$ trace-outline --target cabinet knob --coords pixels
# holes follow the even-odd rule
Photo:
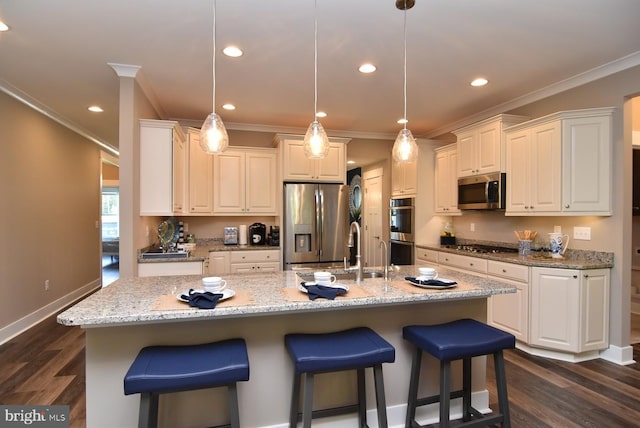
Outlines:
[[[448,262],[450,260],[448,258],[444,258],[446,259],[444,260]]]
[[[588,274],[584,274],[584,278],[588,278],[590,276]]]
[[[503,274],[504,273],[507,273],[507,270],[506,269],[502,269]]]
[[[576,279],[577,279],[577,275],[573,275],[573,278]]]
[[[524,208],[526,209],[530,209],[528,208],[530,207],[525,205]]]
[[[470,266],[473,266],[475,264],[471,263],[470,262]]]
[[[566,203],[565,208],[569,209],[567,208],[570,208],[570,206],[571,205],[567,204]]]

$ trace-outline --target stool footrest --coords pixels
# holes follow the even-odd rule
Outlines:
[[[502,414],[494,414],[484,415],[472,408],[476,413],[474,413],[475,419],[468,421],[464,422],[460,422],[460,420],[451,421],[453,426],[456,428],[463,428],[486,427],[495,424],[500,424],[502,421]],[[435,428],[440,426],[438,422],[426,425],[420,424],[414,420],[412,422],[411,428]]]
[[[322,418],[335,416],[347,414],[352,414],[358,412],[358,404],[351,404],[353,405],[348,405],[331,408],[314,410],[312,412],[312,419]],[[298,412],[298,422],[302,421],[302,412]]]
[[[430,404],[438,403],[440,400],[440,394],[419,398],[416,401],[416,406],[418,407]],[[453,399],[461,398],[463,395],[463,390],[459,390],[450,392],[450,398]]]

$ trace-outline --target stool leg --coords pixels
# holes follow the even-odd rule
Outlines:
[[[296,372],[294,376],[293,382],[290,411],[289,426],[291,428],[297,427],[300,391],[301,375]]]
[[[306,373],[305,376],[304,397],[303,408],[303,428],[311,428],[312,412],[313,397],[314,377],[314,373]]]
[[[366,413],[366,400],[365,377],[365,373],[364,368],[358,368],[357,371],[357,384],[358,406],[358,412],[359,424],[360,428],[367,428]]]
[[[451,373],[451,361],[440,361],[440,404],[439,408],[440,412],[439,419],[439,428],[450,428],[450,395]]]
[[[499,409],[500,413],[503,415],[502,428],[510,428],[510,417],[509,404],[507,390],[506,373],[505,369],[503,351],[501,350],[494,353],[494,360],[496,379]]]
[[[374,379],[376,394],[376,401],[378,420],[378,428],[387,428],[388,424],[387,420],[386,403],[382,367],[381,363],[374,366]]]
[[[237,385],[234,381],[234,383],[228,385],[228,402],[230,418],[230,422],[231,428],[240,428],[239,410],[238,401],[237,389]]]
[[[471,358],[464,358],[463,361],[463,421],[469,421],[471,418],[471,414],[470,410],[471,406],[471,367]]]
[[[138,428],[156,428],[158,420],[158,400],[159,394],[150,392],[148,393],[142,393],[140,397],[139,417]]]
[[[422,350],[419,348],[414,348],[410,378],[409,395],[407,401],[407,410],[405,424],[405,428],[411,428],[415,419],[415,414],[417,401],[417,397],[422,356]]]

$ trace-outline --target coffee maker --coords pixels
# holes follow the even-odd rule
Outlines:
[[[261,223],[253,223],[249,228],[249,240],[251,245],[266,245],[266,228],[265,224]]]

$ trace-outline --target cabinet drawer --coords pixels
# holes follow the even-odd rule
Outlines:
[[[447,265],[471,271],[483,273],[487,273],[487,260],[473,257],[465,256],[454,254],[444,253],[440,253],[438,259],[439,263],[443,265]]]
[[[522,282],[528,282],[529,276],[529,268],[526,266],[489,260],[487,266],[487,273],[497,276],[506,278],[511,279]]]
[[[249,250],[247,251],[231,251],[230,260],[231,263],[248,263],[271,262],[279,262],[279,250]]]
[[[417,248],[416,250],[416,254],[415,255],[417,260],[425,262],[436,263],[438,262],[438,252],[434,250]]]

